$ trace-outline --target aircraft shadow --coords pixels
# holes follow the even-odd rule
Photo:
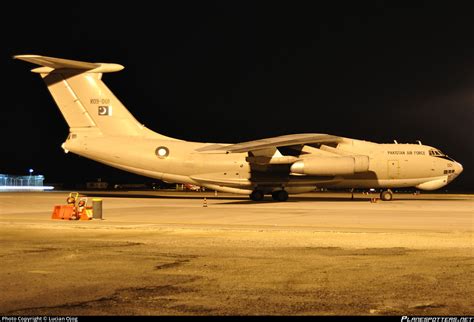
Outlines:
[[[263,204],[274,203],[278,204],[283,203],[293,203],[306,201],[321,202],[369,202],[369,199],[363,199],[353,198],[355,199],[347,198],[330,198],[320,197],[322,198],[314,197],[303,197],[305,198],[291,197],[288,200],[284,202],[274,200],[270,198],[261,201],[243,200],[238,200],[234,201],[224,202],[221,204]]]
[[[180,195],[173,195],[151,194],[143,194],[121,193],[106,193],[84,192],[80,192],[80,194],[85,196],[92,197],[99,197],[122,198],[137,198],[160,199],[201,199],[201,200],[205,198],[209,200],[214,199],[218,200],[219,199],[246,199],[249,197],[244,196],[240,197],[240,196],[225,197],[219,196],[207,196],[185,195],[186,194]]]
[[[184,199],[201,200],[205,198],[208,200],[232,200],[222,203],[225,204],[254,204],[277,203],[281,203],[280,201],[276,201],[268,197],[261,201],[256,202],[256,201],[249,200],[247,196],[207,196],[202,196],[189,194],[177,195],[150,194],[142,193],[124,193],[116,192],[112,193],[96,192],[92,191],[92,192],[86,191],[88,192],[81,192],[81,195],[92,197],[128,198],[160,199]],[[317,202],[317,201],[326,202],[368,202],[369,198],[357,198],[351,199],[351,196],[345,197],[305,197],[291,196],[285,203],[292,202],[312,201]]]
[[[115,192],[81,191],[80,194],[84,196],[91,197],[127,198],[160,199],[181,199],[202,200],[205,198],[208,200],[219,200],[223,201],[222,204],[249,204],[282,203],[274,200],[269,196],[266,196],[264,200],[260,201],[255,201],[249,200],[247,196],[233,195],[233,196],[196,195],[191,192],[189,194],[185,193],[177,195],[168,195],[161,193],[145,193]],[[346,197],[338,196],[333,197],[321,196],[303,196],[293,195],[284,203],[305,202],[359,202],[370,202],[370,198],[379,198],[378,195],[366,196],[362,197],[356,196],[352,199],[350,195]],[[395,196],[392,202],[401,201],[433,200],[440,201],[465,200],[472,200],[464,197],[445,197],[438,195],[425,195],[420,198],[399,194]],[[377,202],[383,203],[385,202],[378,199]]]

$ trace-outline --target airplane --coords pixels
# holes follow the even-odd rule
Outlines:
[[[386,201],[393,200],[393,188],[413,187],[423,190],[439,189],[454,180],[463,170],[463,166],[435,147],[419,144],[379,144],[373,142],[320,133],[292,134],[233,144],[189,142],[159,134],[139,123],[102,80],[103,73],[116,72],[124,69],[122,65],[110,63],[94,63],[36,55],[18,55],[13,57],[39,66],[31,71],[40,74],[69,127],[69,134],[62,147],[66,153],[70,152],[125,171],[165,181],[200,186],[213,190],[248,195],[252,201],[262,201],[265,195],[271,195],[275,201],[287,201],[289,194],[312,192],[317,188],[376,188],[380,190],[380,199]]]

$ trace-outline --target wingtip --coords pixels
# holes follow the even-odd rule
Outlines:
[[[21,55],[15,55],[11,57],[14,59],[30,58],[32,58],[40,57],[39,55],[23,54]]]

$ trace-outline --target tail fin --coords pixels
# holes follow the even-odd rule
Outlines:
[[[34,68],[32,72],[39,73],[44,80],[48,88],[70,128],[98,128],[104,135],[141,135],[148,130],[141,125],[101,80],[102,73],[120,71],[125,67],[117,64],[92,63],[35,55],[18,55],[13,58],[33,63],[44,67]]]

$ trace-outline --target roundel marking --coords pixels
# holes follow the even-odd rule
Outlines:
[[[155,154],[160,158],[166,158],[169,154],[169,149],[167,147],[161,146],[155,150]]]

